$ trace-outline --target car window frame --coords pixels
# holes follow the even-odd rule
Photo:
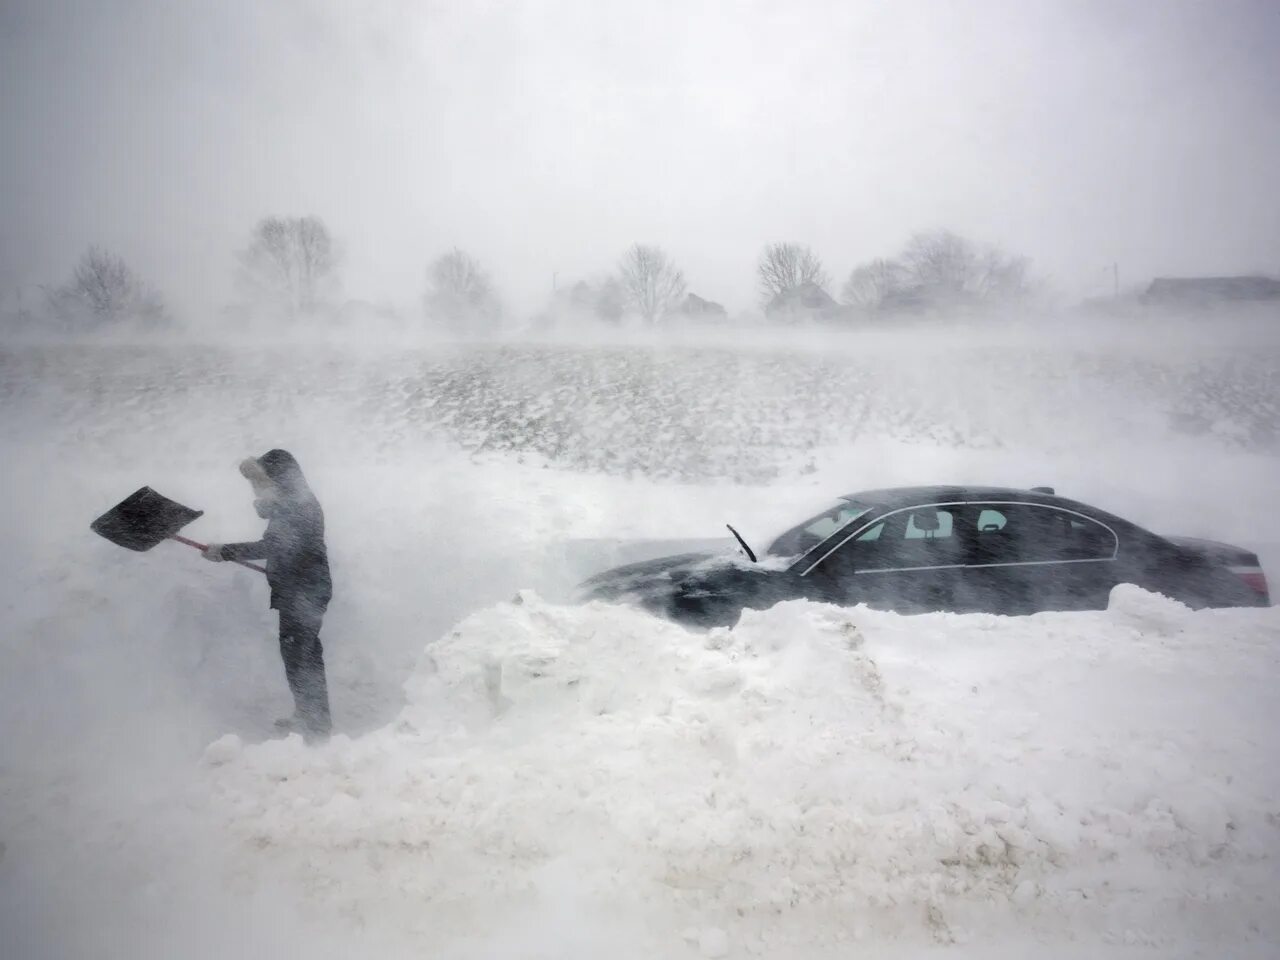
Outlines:
[[[1044,504],[1021,501],[972,501],[971,505],[980,509],[995,506],[1018,507],[1031,507],[1049,510],[1064,514],[1102,528],[1111,536],[1112,548],[1110,556],[1007,561],[988,563],[975,563],[963,564],[965,568],[980,569],[1084,563],[1113,562],[1118,558],[1119,548],[1119,535],[1112,527],[1098,519],[1071,509],[1052,504]]]
[[[857,523],[873,512],[875,508],[867,505],[861,512],[851,517],[821,540],[811,546],[792,560],[787,569],[792,572],[807,558],[831,540],[839,536],[852,525]],[[841,497],[840,499],[855,505],[857,501],[851,498]],[[797,528],[793,527],[785,531],[779,537],[784,536]],[[840,506],[836,503],[835,508]]]
[[[804,569],[797,572],[800,577],[806,577],[846,544],[870,527],[898,513],[948,507],[1025,506],[1052,510],[1070,515],[1101,527],[1109,533],[1112,539],[1112,553],[1109,557],[1023,561],[1010,561],[986,564],[971,564],[965,563],[854,570],[854,575],[952,569],[978,569],[1066,564],[1113,562],[1118,558],[1120,537],[1112,526],[1094,517],[1061,505],[1017,500],[962,500],[916,504],[899,507],[877,514],[842,539]],[[791,569],[795,572],[807,555],[798,559]]]

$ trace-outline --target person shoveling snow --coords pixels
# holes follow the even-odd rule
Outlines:
[[[144,486],[93,521],[90,529],[111,542],[137,552],[147,552],[167,539],[199,549],[207,560],[233,562],[266,575],[270,589],[270,606],[279,611],[279,635],[281,655],[295,704],[294,716],[275,722],[282,731],[302,733],[308,741],[326,738],[332,728],[319,630],[333,592],[324,537],[324,515],[295,458],[285,450],[273,449],[259,458],[242,461],[240,471],[254,485],[256,511],[269,522],[261,541],[231,544],[202,543],[180,536],[177,532],[204,513],[178,503]],[[249,561],[265,558],[265,568]]]
[[[302,733],[309,741],[328,737],[331,723],[320,627],[333,592],[324,537],[324,514],[294,457],[285,450],[273,449],[257,459],[247,459],[240,464],[240,472],[253,484],[256,510],[268,523],[261,541],[227,544],[209,543],[202,555],[210,561],[245,561],[265,558],[271,608],[279,611],[279,639],[281,656],[295,704],[294,716],[275,722],[282,730]]]

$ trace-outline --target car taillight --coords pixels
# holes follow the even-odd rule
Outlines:
[[[1231,570],[1252,589],[1257,593],[1261,595],[1269,596],[1269,589],[1264,571],[1259,567],[1232,567]]]

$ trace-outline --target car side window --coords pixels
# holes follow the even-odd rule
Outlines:
[[[866,512],[867,508],[852,504],[838,510],[834,514],[824,515],[803,528],[805,532],[813,537],[817,542],[826,538],[856,517]]]
[[[867,573],[880,571],[953,566],[962,562],[962,549],[955,533],[955,516],[951,509],[928,506],[896,512],[885,517],[842,546],[817,566],[825,574]]]
[[[972,519],[969,533],[970,543],[966,562],[970,565],[986,565],[1018,562],[1023,560],[1021,545],[1022,537],[1027,531],[1010,526],[1010,507],[1004,506],[998,507],[975,505],[966,511]],[[1015,521],[1020,517],[1014,509],[1013,514]]]
[[[905,528],[904,537],[909,540],[920,539],[938,539],[951,537],[954,529],[953,515],[949,510],[930,509],[908,513],[908,521]]]
[[[999,511],[991,508],[985,508],[980,511],[976,524],[976,528],[979,533],[1001,531],[1007,525],[1007,517]]]
[[[1113,531],[1098,522],[1064,513],[1058,512],[1063,524],[1060,529],[1061,537],[1059,548],[1063,559],[1112,559],[1118,550],[1118,540]]]
[[[972,517],[971,545],[968,563],[976,565],[1046,562],[1073,560],[1109,559],[1115,554],[1116,538],[1109,529],[1093,520],[1052,507],[1021,504],[975,505]]]

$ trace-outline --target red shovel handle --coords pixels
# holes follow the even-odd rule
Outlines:
[[[208,545],[177,535],[170,535],[169,538],[188,546],[204,551]],[[268,571],[263,567],[246,561],[234,560],[232,562],[264,574]]]

